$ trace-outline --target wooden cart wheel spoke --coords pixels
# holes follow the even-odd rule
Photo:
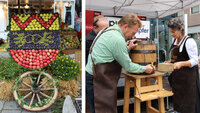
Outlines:
[[[30,74],[28,74],[29,80],[30,78],[31,83],[33,83],[33,82],[32,78]]]
[[[38,94],[36,94],[38,101],[39,103],[41,100]]]
[[[43,73],[39,74],[37,82],[37,84],[39,84],[40,78],[42,74]]]
[[[25,95],[23,99],[25,99],[31,95],[33,93],[31,92],[29,93],[26,95]]]
[[[50,90],[54,90],[54,88],[43,88],[39,90],[43,91]]]
[[[25,82],[23,81],[22,83],[28,87],[32,88],[31,87],[31,86]]]
[[[58,95],[58,90],[55,84],[55,82],[53,78],[48,73],[32,72],[26,72],[20,76],[20,78],[16,84],[15,83],[16,87],[13,92],[14,96],[14,97],[17,103],[22,106],[25,110],[36,112],[42,111],[48,108],[54,103],[51,102],[55,102],[56,99]],[[26,78],[31,82],[30,83],[25,81]],[[28,88],[26,88],[19,86],[21,85],[23,85]],[[46,101],[42,99],[46,99],[49,101],[43,102]],[[26,77],[31,77],[29,78]],[[46,87],[47,86],[49,87]],[[28,92],[25,92],[26,91]],[[46,93],[47,92],[49,93]]]
[[[18,89],[18,91],[31,91],[31,89]]]
[[[40,92],[39,92],[41,95],[47,98],[51,98],[49,96],[44,93]]]
[[[35,93],[33,93],[33,95],[31,99],[31,101],[29,105],[30,106],[31,106],[35,97]]]
[[[44,83],[39,86],[39,88],[42,88],[48,81],[47,79]]]

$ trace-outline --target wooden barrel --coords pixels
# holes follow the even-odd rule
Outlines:
[[[145,65],[150,64],[153,62],[155,65],[156,63],[156,47],[154,42],[152,41],[138,41],[137,44],[138,44],[134,49],[130,51],[130,55],[132,62],[137,63],[141,65]]]

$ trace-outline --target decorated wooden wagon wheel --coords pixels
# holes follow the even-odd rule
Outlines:
[[[13,59],[20,65],[26,68],[33,69],[39,69],[51,63],[56,57],[58,53],[60,46],[60,40],[59,35],[60,23],[59,16],[56,12],[51,14],[12,14],[10,17],[10,33],[9,37],[10,53]],[[50,75],[46,73],[32,72],[27,72],[20,76],[20,79],[16,83],[14,89],[14,96],[18,104],[25,109],[31,111],[41,111],[50,107],[55,100],[57,96],[57,88],[55,87],[55,83],[53,79]],[[26,82],[28,77],[29,81],[30,82]],[[53,86],[54,87],[48,87],[46,86]],[[45,79],[49,80],[44,81]]]
[[[14,86],[14,92],[13,92],[15,100],[17,100],[17,103],[23,108],[29,111],[42,111],[50,107],[55,101],[57,97],[58,93],[57,84],[54,80],[49,74],[42,72],[27,72],[23,74],[22,74],[18,80],[16,82]]]

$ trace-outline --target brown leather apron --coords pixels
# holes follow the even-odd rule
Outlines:
[[[175,70],[171,73],[170,78],[171,76],[171,83],[173,94],[174,92],[173,98],[174,110],[175,110],[181,113],[195,113],[196,94],[196,66],[195,66],[191,68],[189,67],[182,67],[181,69]],[[172,43],[171,52],[172,56],[171,59],[172,63],[189,60],[189,58],[186,50],[185,43],[184,43],[182,52],[179,52],[179,46],[173,45]],[[183,39],[185,40],[189,39],[187,38]],[[182,43],[184,42],[183,40]]]
[[[120,77],[122,66],[115,60],[112,62],[97,64],[95,64],[91,54],[91,58],[93,62],[93,75],[94,93],[94,101],[95,113],[117,113],[117,84]],[[117,30],[115,29],[111,29],[107,30],[105,29],[95,40],[90,50],[90,54],[92,51],[93,47],[96,42],[96,41],[104,32],[112,30]]]

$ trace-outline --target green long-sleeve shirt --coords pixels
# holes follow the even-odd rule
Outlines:
[[[93,75],[92,66],[91,54],[95,64],[105,63],[107,62],[111,62],[115,60],[127,71],[133,73],[140,73],[145,71],[146,69],[146,67],[132,62],[129,56],[128,50],[128,46],[127,48],[125,38],[119,26],[118,25],[114,25],[114,26],[107,28],[110,29],[116,29],[118,30],[114,30],[108,31],[102,34],[97,41],[94,46],[92,52],[88,57],[88,62],[86,66],[86,70],[89,74]],[[98,36],[100,33],[97,35]],[[101,30],[100,32],[102,32]]]

